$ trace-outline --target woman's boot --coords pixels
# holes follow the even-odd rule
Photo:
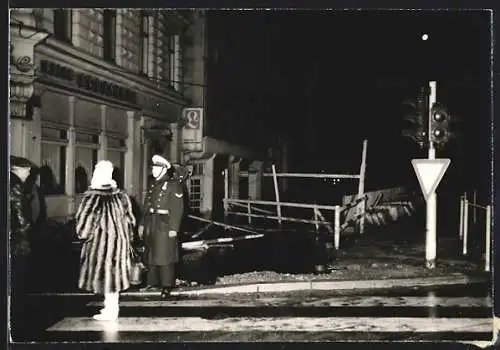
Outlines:
[[[119,312],[119,293],[106,293],[104,297],[104,308],[100,312],[92,317],[96,320],[103,321],[112,321],[117,320]]]

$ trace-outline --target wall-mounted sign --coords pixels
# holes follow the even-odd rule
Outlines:
[[[108,82],[85,73],[76,72],[71,68],[46,60],[41,60],[40,63],[39,74],[45,75],[66,81],[75,87],[95,94],[133,104],[137,104],[137,96],[136,92],[127,88]]]
[[[202,151],[203,131],[203,125],[204,113],[203,108],[184,108],[182,113],[183,123],[182,135],[183,145],[183,149],[186,151]]]

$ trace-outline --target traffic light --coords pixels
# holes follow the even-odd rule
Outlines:
[[[427,122],[428,118],[428,94],[426,88],[421,88],[419,94],[416,98],[405,101],[403,105],[403,123],[404,123],[402,135],[411,139],[419,144],[422,148],[428,143],[428,126]]]
[[[449,140],[458,134],[452,130],[452,125],[459,120],[455,117],[453,117],[448,111],[446,107],[439,103],[435,103],[431,109],[430,122],[430,126],[431,140],[435,145],[437,147],[443,147]]]

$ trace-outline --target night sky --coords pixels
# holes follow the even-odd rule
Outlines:
[[[276,130],[293,140],[291,165],[294,171],[318,171],[322,168],[334,173],[359,172],[362,138],[368,138],[367,187],[371,189],[417,183],[409,160],[426,157],[426,151],[401,136],[401,104],[405,98],[411,96],[423,81],[437,80],[437,99],[463,119],[462,136],[437,153],[437,157],[449,157],[453,161],[439,190],[455,194],[477,188],[483,197],[490,192],[490,26],[490,13],[475,11],[447,12],[400,11],[229,11],[212,13],[212,28],[219,26],[224,39],[226,56],[224,80],[228,87],[226,100],[237,105],[241,113],[266,115],[269,130]],[[430,39],[424,42],[420,36],[426,32]]]

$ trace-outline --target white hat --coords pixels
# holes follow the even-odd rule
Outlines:
[[[171,166],[171,163],[166,159],[163,157],[159,155],[154,155],[152,158],[153,167],[154,166],[159,166],[166,167],[168,170]]]
[[[112,179],[113,169],[113,165],[110,161],[102,160],[97,163],[94,170],[91,182],[91,188],[97,189],[102,188],[110,188],[108,187],[116,188],[117,186],[116,182]]]

